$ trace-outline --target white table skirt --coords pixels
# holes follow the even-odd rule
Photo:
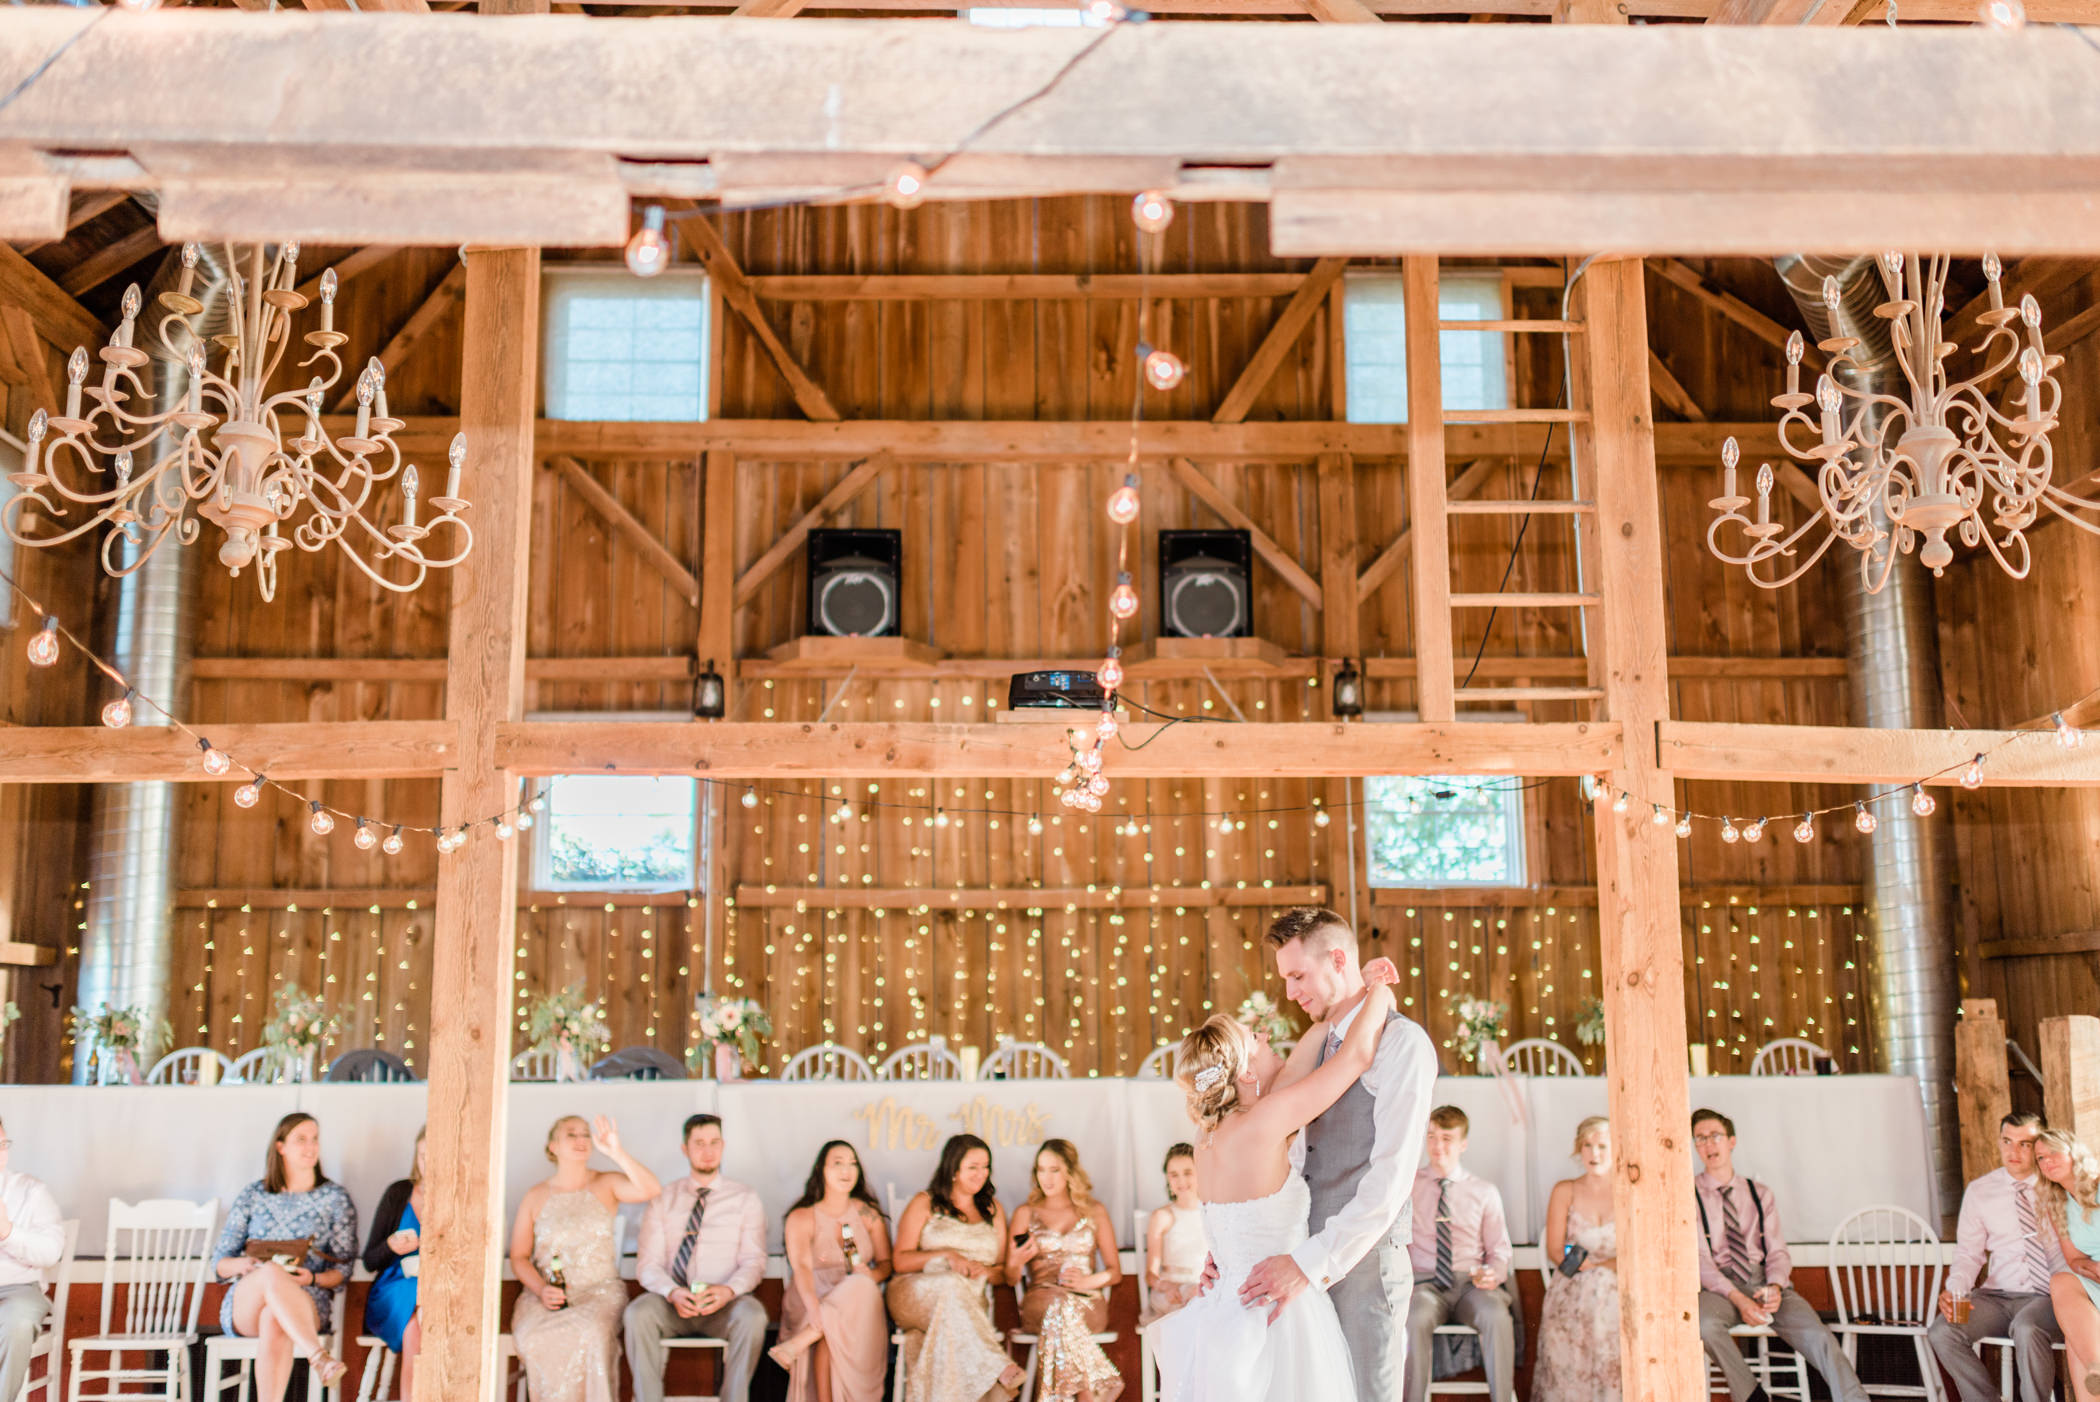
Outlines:
[[[683,1081],[512,1085],[503,1172],[508,1211],[549,1169],[542,1150],[550,1124],[564,1113],[612,1114],[631,1152],[666,1180],[684,1171],[679,1129],[688,1114],[721,1113],[728,1142],[725,1172],[756,1187],[768,1211],[770,1249],[780,1251],[781,1218],[799,1194],[819,1143],[841,1137],[860,1147],[878,1198],[893,1188],[900,1203],[927,1184],[945,1138],[966,1129],[991,1142],[998,1195],[1011,1208],[1025,1198],[1034,1146],[1048,1136],[1074,1141],[1121,1238],[1132,1232],[1133,1211],[1165,1200],[1160,1164],[1168,1145],[1194,1134],[1172,1082],[1089,1078],[1062,1082],[804,1083]],[[0,1115],[14,1144],[11,1167],[46,1180],[68,1214],[81,1217],[80,1255],[102,1253],[109,1199],[218,1198],[223,1208],[243,1185],[261,1176],[268,1136],[280,1116],[300,1109],[321,1120],[324,1170],[347,1186],[362,1215],[373,1211],[386,1185],[408,1173],[413,1138],[425,1115],[424,1085],[314,1085],[193,1088],[0,1086]],[[1739,1130],[1738,1167],[1775,1189],[1790,1240],[1824,1242],[1844,1215],[1867,1204],[1899,1204],[1938,1222],[1921,1100],[1913,1078],[1861,1075],[1832,1077],[1717,1077],[1692,1080],[1691,1103],[1729,1113]],[[1467,1167],[1501,1187],[1514,1240],[1536,1242],[1551,1185],[1575,1173],[1571,1135],[1581,1117],[1605,1111],[1607,1090],[1602,1078],[1518,1078],[1510,1088],[1521,1100],[1524,1124],[1513,1118],[1504,1087],[1484,1077],[1446,1077],[1437,1084],[1439,1102],[1460,1105],[1472,1121]]]

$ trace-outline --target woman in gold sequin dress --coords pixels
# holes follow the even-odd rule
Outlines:
[[[1025,1375],[1007,1354],[991,1318],[990,1283],[1004,1276],[1008,1239],[1006,1218],[991,1181],[991,1150],[980,1138],[965,1134],[948,1139],[929,1189],[914,1196],[900,1217],[887,1302],[892,1320],[905,1334],[902,1363],[906,1373],[906,1402],[1007,1402],[1016,1395]]]
[[[513,1231],[509,1260],[523,1288],[514,1308],[512,1331],[533,1402],[618,1402],[618,1333],[628,1294],[618,1266],[617,1204],[648,1202],[661,1190],[655,1175],[625,1153],[612,1120],[603,1116],[588,1124],[580,1115],[557,1119],[549,1134],[545,1154],[557,1166],[553,1176],[530,1189],[521,1203]],[[594,1171],[589,1164],[594,1147],[618,1164],[619,1172]],[[563,1283],[557,1288],[548,1277],[558,1271]]]
[[[1014,1235],[1027,1237],[1008,1253],[1007,1275],[1010,1282],[1028,1281],[1021,1307],[1022,1329],[1038,1337],[1039,1380],[1037,1396],[1062,1402],[1112,1402],[1124,1388],[1118,1371],[1091,1335],[1107,1329],[1109,1289],[1121,1279],[1115,1235],[1107,1210],[1091,1196],[1091,1180],[1081,1165],[1077,1148],[1066,1139],[1047,1139],[1037,1153],[1030,1195],[1013,1219]]]

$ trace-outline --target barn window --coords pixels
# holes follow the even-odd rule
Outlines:
[[[694,269],[671,269],[646,282],[617,267],[593,266],[548,268],[544,285],[544,399],[548,418],[593,421],[700,421],[707,416],[708,295],[705,275]]]
[[[547,779],[542,790],[547,800],[535,829],[534,884],[535,889],[606,891],[692,890],[695,886],[696,781],[673,776],[569,775]]]
[[[1403,423],[1407,421],[1405,308],[1401,275],[1397,272],[1376,271],[1347,274],[1343,284],[1347,420],[1360,423]],[[1443,401],[1446,409],[1499,409],[1509,407],[1505,332],[1446,330],[1440,333]],[[1504,278],[1493,270],[1477,273],[1454,270],[1439,277],[1440,320],[1492,320],[1506,318]]]
[[[1375,887],[1519,886],[1526,882],[1523,809],[1524,779],[1505,776],[1401,776],[1364,779],[1364,808],[1370,884]]]

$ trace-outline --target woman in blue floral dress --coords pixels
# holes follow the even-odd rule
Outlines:
[[[260,1340],[256,1373],[258,1402],[283,1402],[294,1357],[306,1357],[322,1387],[336,1383],[346,1370],[343,1361],[325,1353],[321,1337],[330,1331],[334,1292],[346,1278],[357,1247],[357,1214],[347,1192],[319,1170],[319,1125],[312,1115],[296,1112],[279,1121],[266,1154],[265,1177],[244,1187],[234,1200],[217,1245],[216,1275],[233,1283],[223,1299],[219,1323],[227,1333]],[[250,1243],[286,1243],[306,1241],[303,1255],[289,1251],[271,1254],[270,1260],[249,1253]]]

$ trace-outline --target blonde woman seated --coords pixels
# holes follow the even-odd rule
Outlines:
[[[821,1147],[804,1192],[788,1213],[783,1228],[792,1278],[783,1296],[781,1341],[770,1354],[789,1373],[788,1402],[881,1402],[888,1359],[888,1322],[881,1285],[891,1274],[891,1249],[886,1219],[866,1183],[856,1149],[844,1140],[832,1140]]]
[[[1357,1396],[1350,1350],[1327,1294],[1307,1289],[1280,1305],[1241,1303],[1240,1287],[1259,1262],[1294,1249],[1309,1238],[1310,1190],[1291,1158],[1291,1142],[1301,1129],[1332,1106],[1368,1070],[1395,1004],[1391,988],[1397,973],[1388,959],[1362,966],[1366,992],[1337,1049],[1315,1067],[1313,1054],[1293,1058],[1289,1071],[1268,1044],[1231,1017],[1217,1014],[1183,1040],[1177,1055],[1177,1077],[1201,1135],[1196,1148],[1198,1183],[1217,1279],[1207,1292],[1154,1327],[1165,1402],[1209,1402],[1213,1399],[1262,1399],[1266,1402],[1325,1402]],[[1323,1048],[1330,1028],[1319,1022],[1302,1037],[1299,1047]]]
[[[552,1125],[544,1152],[556,1166],[554,1175],[531,1188],[521,1202],[513,1229],[509,1261],[523,1288],[514,1308],[512,1331],[533,1402],[618,1402],[618,1331],[628,1295],[619,1271],[616,1214],[620,1203],[647,1203],[661,1191],[655,1175],[624,1152],[614,1123],[603,1115],[588,1123],[580,1116],[564,1116]],[[619,1165],[619,1172],[592,1170],[589,1160],[595,1148]]]
[[[1045,1141],[1037,1153],[1030,1196],[1013,1217],[1012,1231],[1018,1240],[1009,1253],[1006,1274],[1009,1283],[1028,1282],[1021,1304],[1021,1329],[1038,1337],[1039,1379],[1037,1397],[1081,1402],[1110,1402],[1123,1391],[1122,1378],[1092,1335],[1107,1329],[1109,1291],[1121,1278],[1116,1240],[1107,1210],[1091,1196],[1091,1183],[1074,1145],[1060,1137]]]
[[[929,1189],[912,1197],[899,1222],[888,1301],[891,1318],[905,1333],[906,1402],[1007,1402],[1016,1395],[1026,1376],[1006,1352],[991,1318],[990,1282],[1003,1275],[1007,1254],[1007,1221],[992,1184],[990,1147],[974,1135],[960,1134],[947,1140]]]
[[[1533,1402],[1617,1402],[1622,1396],[1620,1353],[1620,1295],[1615,1266],[1616,1240],[1612,1186],[1613,1154],[1609,1120],[1602,1115],[1582,1119],[1575,1132],[1574,1155],[1585,1167],[1580,1177],[1556,1183],[1549,1196],[1545,1241],[1546,1258],[1556,1264],[1545,1295],[1532,1391]]]
[[[2044,1183],[2041,1202],[2061,1244],[2066,1269],[2051,1276],[2050,1291],[2057,1321],[2066,1344],[2076,1402],[2100,1402],[2100,1157],[2070,1132],[2048,1128],[2035,1139],[2036,1166]]]
[[[1170,1147],[1162,1166],[1170,1202],[1151,1213],[1146,1230],[1145,1273],[1149,1311],[1139,1327],[1146,1326],[1186,1305],[1197,1293],[1209,1249],[1204,1236],[1193,1145],[1178,1142]]]

